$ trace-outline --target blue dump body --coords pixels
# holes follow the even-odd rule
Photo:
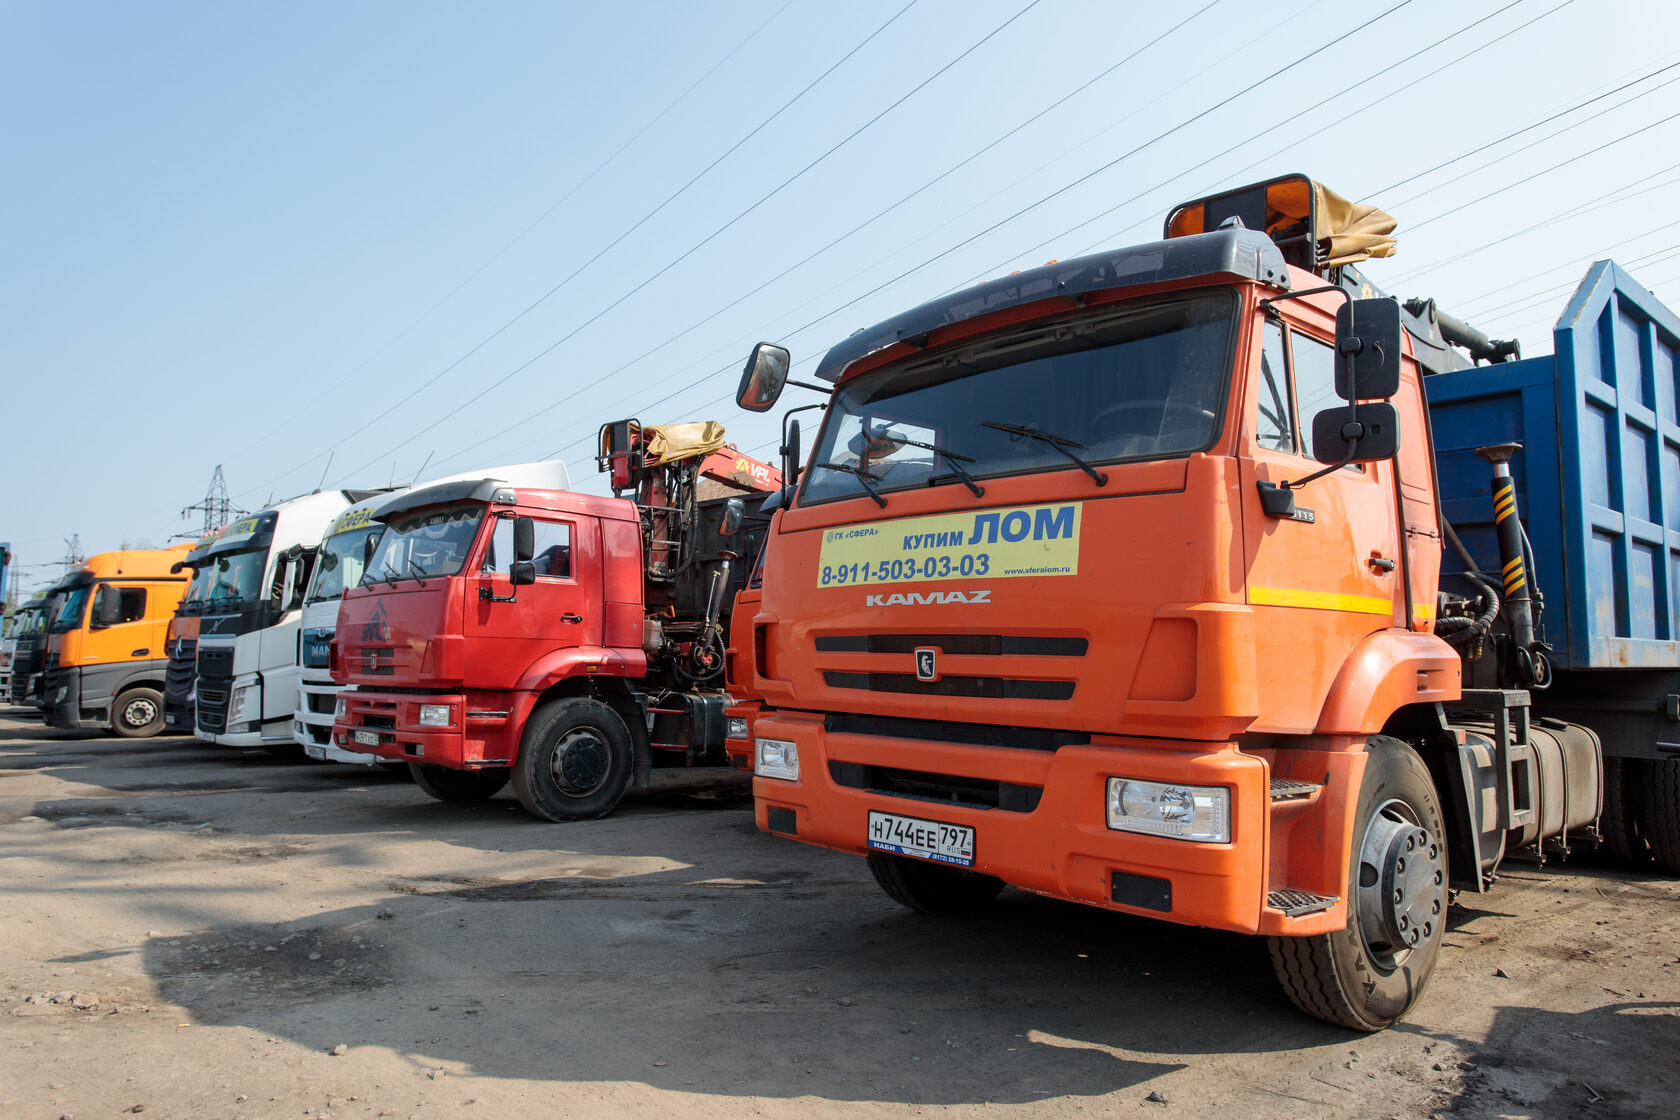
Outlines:
[[[1543,596],[1542,635],[1555,649],[1550,658],[1559,669],[1680,669],[1680,386],[1680,319],[1611,261],[1593,265],[1554,328],[1554,355],[1426,377],[1443,512],[1484,572],[1500,572],[1490,493],[1492,467],[1474,454],[1475,448],[1512,440],[1524,446],[1510,462],[1535,563],[1529,577]],[[1443,588],[1472,593],[1467,582],[1444,575]],[[1463,570],[1450,547],[1443,561],[1443,573]]]

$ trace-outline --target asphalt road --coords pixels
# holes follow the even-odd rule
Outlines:
[[[743,777],[718,773],[626,801],[610,819],[575,826],[535,822],[507,795],[474,807],[433,803],[400,776],[163,738],[140,742],[48,731],[16,711],[0,713],[0,1117],[322,1117],[589,1116],[658,1117],[966,1115],[1244,1117],[1675,1116],[1680,1074],[1680,882],[1593,864],[1510,865],[1497,890],[1456,906],[1440,971],[1410,1020],[1378,1036],[1356,1036],[1299,1015],[1276,987],[1260,941],[1119,916],[1009,891],[983,916],[935,920],[900,910],[875,888],[861,860],[772,838],[755,831]]]

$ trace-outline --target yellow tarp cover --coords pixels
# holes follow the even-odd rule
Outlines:
[[[644,428],[646,455],[660,462],[671,462],[709,455],[725,445],[725,428],[716,421],[695,421],[668,425],[650,425]]]
[[[1328,250],[1323,263],[1325,267],[1355,263],[1371,258],[1386,258],[1396,253],[1397,241],[1392,235],[1398,224],[1393,217],[1371,205],[1349,201],[1320,184],[1313,181],[1312,188],[1316,196],[1316,222],[1315,237],[1322,247],[1328,241]]]

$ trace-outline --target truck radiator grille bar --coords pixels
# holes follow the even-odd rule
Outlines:
[[[999,699],[1066,700],[1072,697],[1075,687],[1074,681],[1050,681],[971,676],[948,676],[936,681],[921,681],[911,674],[827,671],[822,675],[828,687],[915,695],[946,696]]]
[[[233,650],[229,648],[209,648],[199,650],[197,666],[200,676],[222,676],[231,677],[233,668]]]
[[[885,737],[976,746],[1046,751],[1054,751],[1063,746],[1089,744],[1090,736],[1084,732],[895,717],[886,717],[834,712],[824,715],[824,730],[829,733]]]
[[[920,801],[1029,813],[1036,809],[1042,796],[1043,788],[989,780],[835,761],[829,764],[831,778],[841,786]]]
[[[814,650],[823,652],[910,653],[917,648],[933,646],[950,655],[995,656],[1057,656],[1080,657],[1087,655],[1089,643],[1087,639],[1078,637],[983,634],[855,634],[851,635],[821,635],[814,638]]]

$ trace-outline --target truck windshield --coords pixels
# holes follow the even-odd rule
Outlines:
[[[460,571],[473,545],[484,507],[476,504],[422,510],[401,516],[387,525],[367,571],[362,576],[362,583],[377,580],[394,581],[452,575]]]
[[[267,549],[220,554],[207,562],[208,584],[204,598],[210,604],[257,600],[260,596],[263,572],[266,566]]]
[[[1078,468],[1063,448],[1090,464],[1171,457],[1206,447],[1216,435],[1231,364],[1230,346],[1237,305],[1235,292],[1220,288],[1147,300],[1040,324],[906,361],[845,385],[835,392],[801,494],[802,502],[820,502],[956,481],[965,474],[982,477]]]
[[[52,633],[63,633],[79,628],[90,591],[90,586],[83,586],[70,591],[65,598],[51,627]]]
[[[375,524],[345,531],[327,538],[320,550],[309,590],[305,599],[306,604],[342,598],[345,588],[357,586],[363,574],[364,548],[371,531],[377,533],[379,526]]]
[[[182,604],[195,603],[203,600],[210,582],[210,575],[213,565],[205,564],[190,569],[192,573],[188,587],[182,598]]]

